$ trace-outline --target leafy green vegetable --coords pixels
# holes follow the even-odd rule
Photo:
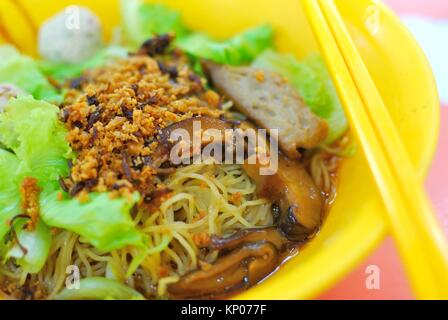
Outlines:
[[[157,35],[155,34],[173,33],[179,38],[181,38],[189,32],[183,23],[181,14],[176,11],[168,9],[166,6],[159,4],[143,4],[140,8],[139,17],[141,20],[146,22],[142,25],[144,33],[150,36]]]
[[[55,297],[56,300],[90,300],[107,299],[130,300],[143,300],[144,298],[141,294],[127,286],[117,281],[107,278],[94,277],[90,278],[86,278],[81,280],[79,284],[79,289],[70,289],[66,288]]]
[[[41,70],[45,75],[50,76],[56,80],[60,81],[64,81],[71,78],[75,78],[80,76],[84,71],[101,66],[105,64],[110,60],[121,58],[125,58],[129,55],[127,49],[117,46],[111,46],[100,51],[95,55],[91,58],[81,63],[77,64],[56,64],[45,61],[39,62],[39,66]]]
[[[17,157],[20,161],[20,165],[16,174],[23,178],[27,176],[36,178],[42,186],[47,186],[48,183],[57,183],[60,176],[66,176],[69,172],[67,160],[72,157],[71,149],[66,139],[67,132],[58,119],[59,109],[55,106],[46,102],[36,100],[30,96],[26,96],[10,100],[8,105],[4,113],[0,114],[0,141],[14,152]]]
[[[67,160],[71,155],[71,150],[68,143],[65,139],[66,131],[58,120],[58,108],[44,101],[38,101],[30,96],[24,96],[9,101],[4,113],[0,114],[0,141],[15,153],[0,149],[0,241],[4,238],[10,229],[8,222],[20,213],[20,185],[25,177],[36,177],[45,194],[58,189],[57,182],[60,176],[69,174]],[[14,227],[21,245],[27,249],[26,255],[16,243],[11,249],[8,244],[2,243],[1,251],[5,259],[15,258],[18,265],[22,266],[24,273],[38,273],[46,261],[51,243],[51,236],[49,228],[44,222],[40,221],[34,231],[23,230],[24,223],[15,223]]]
[[[20,213],[20,195],[19,191],[20,185],[25,177],[34,177],[38,179],[41,186],[48,190],[57,190],[57,181],[60,175],[66,175],[68,171],[67,158],[71,155],[71,150],[65,139],[66,132],[57,119],[58,108],[46,102],[34,100],[31,96],[26,96],[15,99],[11,99],[4,113],[0,114],[0,141],[15,153],[0,149],[0,239],[4,238],[9,229],[7,222]],[[31,239],[31,235],[24,234],[27,240]]]
[[[271,51],[266,51],[255,60],[253,65],[265,69],[275,71],[286,77],[299,92],[306,103],[314,113],[328,122],[329,128],[329,135],[326,142],[331,143],[338,139],[348,128],[348,124],[342,107],[339,100],[335,89],[325,65],[321,57],[317,55],[312,55],[299,62],[292,54],[281,54]]]
[[[250,63],[261,53],[267,49],[273,46],[273,29],[267,25],[254,28],[235,36],[228,40],[220,42],[211,39],[205,35],[197,33],[179,40],[178,46],[192,56],[210,60],[222,64],[238,65]]]
[[[140,0],[121,0],[121,10],[123,23],[123,27],[126,38],[131,46],[136,47],[140,46],[145,41],[155,35],[174,32],[178,38],[181,38],[189,32],[182,22],[181,14],[179,13],[159,4],[147,4]]]
[[[182,22],[182,18],[179,12],[172,10],[163,5],[143,3],[141,0],[121,0],[123,27],[126,38],[130,44],[135,47],[139,46],[146,40],[157,34],[161,34],[173,32],[176,34],[176,45],[196,59],[201,58],[208,59],[219,63],[237,65],[249,63],[253,60],[261,53],[272,46],[273,38],[273,31],[271,27],[266,25],[251,29],[225,41],[218,41],[214,40],[202,33],[191,33]]]
[[[13,84],[32,95],[37,99],[41,99],[53,102],[62,102],[62,96],[58,94],[57,90],[53,87],[39,69],[36,63],[32,58],[22,55],[13,47],[9,45],[0,46],[0,83],[8,83]]]
[[[15,155],[7,151],[0,149],[0,221],[0,241],[8,232],[9,228],[7,221],[11,220],[17,213],[19,209],[20,198],[19,193],[19,183],[17,180],[16,173],[19,167],[20,162]]]
[[[16,258],[16,263],[22,267],[24,273],[38,273],[45,264],[51,245],[52,236],[49,228],[44,222],[38,222],[36,229],[37,230],[31,231],[24,230],[22,224],[17,232],[20,244],[26,249],[26,255],[17,244],[8,252],[5,258],[7,259],[12,258]]]
[[[89,194],[90,201],[82,203],[75,199],[71,199],[58,201],[56,192],[46,197],[41,200],[41,219],[50,226],[68,230],[80,235],[87,241],[100,250],[106,252],[123,247],[127,245],[133,245],[139,247],[145,247],[145,240],[143,234],[136,229],[135,225],[130,216],[130,210],[139,199],[139,195],[134,193],[132,201],[124,198],[111,199],[107,193],[93,193]]]

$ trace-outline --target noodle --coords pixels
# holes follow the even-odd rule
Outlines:
[[[31,277],[38,281],[47,293],[46,298],[53,299],[64,287],[67,276],[67,266],[78,266],[81,278],[94,276],[111,277],[121,281],[125,280],[130,287],[137,287],[137,283],[142,283],[142,288],[138,287],[149,298],[165,295],[167,285],[176,281],[183,275],[200,267],[202,262],[213,263],[218,257],[218,252],[202,252],[199,248],[196,239],[213,235],[225,236],[241,229],[268,226],[273,224],[270,201],[257,198],[254,183],[245,173],[240,165],[223,165],[201,164],[178,169],[163,183],[173,192],[173,196],[165,200],[156,212],[146,212],[142,210],[136,213],[134,219],[139,229],[147,236],[151,249],[145,253],[138,249],[125,248],[105,254],[86,243],[78,236],[68,231],[60,231],[55,235],[47,262],[40,273]],[[1,265],[0,274],[11,279],[28,278],[20,270],[8,269]],[[126,275],[135,262],[139,263],[128,279]],[[233,203],[229,200],[238,195],[239,203]]]
[[[356,147],[350,133],[347,133],[340,139],[330,146],[322,146],[319,148],[312,150],[307,150],[304,157],[304,162],[308,169],[314,182],[321,191],[325,197],[326,209],[328,210],[333,203],[336,197],[337,175],[342,159],[351,155],[355,151]]]
[[[67,231],[59,231],[54,237],[47,262],[41,272],[35,275],[27,275],[11,263],[0,266],[0,280],[5,278],[23,285],[25,281],[39,284],[46,293],[45,298],[52,299],[63,289],[68,275],[66,271],[68,266],[78,266],[81,277],[108,277],[123,282],[143,293],[147,298],[164,297],[168,285],[179,280],[181,276],[200,267],[204,263],[213,263],[218,257],[218,251],[200,251],[197,242],[212,235],[225,236],[242,229],[274,225],[270,201],[256,197],[256,186],[239,165],[198,164],[178,169],[163,182],[172,192],[172,196],[163,201],[157,211],[138,210],[133,218],[137,226],[148,238],[150,250],[143,252],[139,249],[125,248],[105,254],[83,241],[79,236]],[[316,184],[325,196],[327,209],[332,203],[336,195],[337,173],[342,154],[347,150],[351,140],[346,136],[332,146],[308,151],[304,157],[304,162]]]
[[[163,182],[174,194],[164,201],[156,212],[139,211],[135,213],[134,220],[138,227],[148,238],[150,250],[142,254],[142,250],[126,248],[105,254],[86,243],[78,236],[67,231],[61,231],[56,234],[45,267],[36,275],[29,276],[10,265],[0,266],[0,277],[5,277],[23,282],[27,279],[39,283],[47,294],[45,298],[52,299],[63,289],[67,276],[67,266],[78,266],[81,278],[94,276],[115,278],[142,292],[147,298],[164,297],[168,285],[177,281],[183,275],[200,267],[202,262],[213,263],[218,257],[218,251],[202,252],[195,240],[214,235],[225,236],[242,229],[269,226],[274,223],[271,211],[271,204],[268,200],[259,198],[255,194],[256,186],[239,165],[225,165],[199,164],[178,169]],[[311,151],[305,155],[304,160],[314,181],[326,196],[327,207],[332,203],[336,194],[336,173],[340,159],[339,156],[347,147],[348,142],[345,138],[330,148]],[[231,201],[237,195],[238,201]]]

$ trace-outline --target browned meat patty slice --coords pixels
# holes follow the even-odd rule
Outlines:
[[[258,126],[268,129],[279,129],[279,144],[282,151],[291,159],[296,159],[300,157],[299,148],[311,148],[316,146],[325,139],[328,133],[328,126],[326,122],[313,114],[293,87],[281,76],[275,73],[251,67],[222,66],[208,61],[203,63],[204,70],[215,87],[234,102],[239,111],[255,122]]]

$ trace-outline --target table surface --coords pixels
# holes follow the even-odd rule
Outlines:
[[[448,238],[448,199],[447,195],[448,183],[448,64],[444,62],[448,54],[448,13],[448,1],[444,0],[384,0],[390,7],[398,13],[422,46],[432,65],[438,84],[441,100],[441,129],[438,149],[431,169],[426,181],[426,188],[445,233]],[[372,254],[355,270],[339,283],[318,298],[323,299],[414,299],[392,239],[390,237],[385,239],[382,245]],[[368,276],[366,272],[367,267],[373,265],[378,266],[380,283],[379,289],[367,289],[365,283]],[[440,41],[441,37],[445,41]]]

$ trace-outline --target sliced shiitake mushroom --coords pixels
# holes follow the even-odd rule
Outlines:
[[[323,199],[321,193],[308,173],[300,163],[291,161],[284,157],[280,156],[278,160],[278,169],[275,174],[268,176],[264,176],[260,174],[261,164],[243,164],[246,173],[256,182],[258,195],[261,197],[267,198],[278,205],[280,209],[280,214],[278,226],[288,239],[292,241],[303,241],[315,232],[320,227],[323,210]]]
[[[182,277],[180,281],[169,286],[168,291],[173,298],[183,299],[184,298],[203,298],[217,296],[221,296],[242,288],[253,286],[273,271],[278,264],[278,251],[274,245],[266,241],[247,243],[221,257],[208,269],[195,271]]]

